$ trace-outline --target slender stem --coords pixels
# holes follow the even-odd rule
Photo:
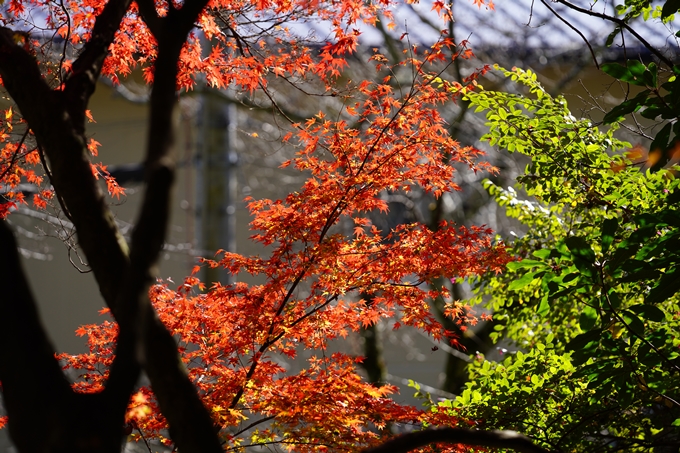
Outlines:
[[[594,51],[591,45],[587,39],[580,30],[579,30],[573,25],[553,9],[545,0],[540,0],[558,19],[564,23],[575,32],[580,36],[587,46],[592,56],[594,63],[598,70],[601,69],[598,62]],[[533,1],[532,3],[532,10],[533,8]]]
[[[656,48],[648,42],[633,28],[624,20],[618,18],[577,6],[565,0],[555,0],[556,2],[564,5],[573,10],[593,17],[597,17],[609,21],[618,25],[619,27],[624,28],[639,40],[642,45],[668,66],[672,68],[674,63],[664,55]],[[544,0],[541,1],[545,4]]]

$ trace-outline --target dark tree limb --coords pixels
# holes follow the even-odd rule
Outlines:
[[[666,64],[669,68],[673,68],[673,62],[657,49],[648,42],[632,27],[624,20],[616,17],[611,16],[584,8],[564,0],[554,0],[557,2],[577,12],[609,21],[615,24],[622,29],[624,29],[631,33],[638,41],[661,61]]]
[[[85,112],[90,97],[95,90],[96,82],[99,77],[105,57],[123,18],[129,7],[131,0],[110,0],[96,19],[90,38],[77,59],[72,63],[72,72],[65,83],[64,91],[65,103],[64,107],[69,113],[74,126],[79,133],[84,133],[85,127]]]
[[[21,451],[37,451],[37,447],[45,442],[36,436],[35,419],[49,420],[57,418],[60,410],[59,405],[67,402],[71,393],[70,385],[65,378],[57,361],[54,356],[54,349],[50,342],[40,321],[37,309],[21,266],[14,237],[6,221],[0,221],[0,284],[3,288],[3,293],[0,299],[0,342],[3,346],[0,350],[0,378],[6,410],[10,414],[9,425],[10,434]],[[47,433],[51,428],[48,423]]]
[[[162,28],[154,27],[159,47],[151,105],[152,110],[146,160],[148,189],[144,207],[133,240],[133,257],[129,259],[127,244],[120,234],[91,171],[83,128],[83,114],[109,45],[125,11],[126,1],[117,0],[109,5],[95,27],[98,31],[79,59],[64,91],[53,91],[43,79],[36,60],[14,41],[14,31],[0,27],[0,74],[6,87],[29,124],[49,161],[53,185],[65,202],[77,231],[79,243],[86,255],[105,299],[121,327],[120,355],[112,370],[112,380],[101,395],[76,395],[73,402],[59,405],[65,408],[82,406],[87,401],[103,403],[80,412],[80,420],[97,420],[84,414],[115,414],[114,422],[103,423],[118,429],[118,441],[122,423],[116,424],[115,420],[124,410],[142,362],[150,378],[163,413],[169,421],[173,438],[182,452],[220,452],[221,448],[209,415],[187,375],[172,337],[155,315],[147,296],[148,285],[153,281],[152,265],[164,240],[167,222],[170,187],[172,182],[172,164],[168,156],[172,147],[172,112],[176,102],[176,76],[180,52],[197,17],[208,1],[186,1],[182,9],[172,9],[168,16],[154,19]],[[143,357],[134,357],[139,350],[144,350]],[[62,414],[54,418],[68,419]],[[95,443],[84,442],[94,448]],[[11,412],[10,419],[17,419]]]
[[[398,436],[376,447],[364,450],[363,453],[406,453],[418,448],[437,443],[458,444],[481,447],[511,449],[521,453],[550,453],[550,451],[536,445],[527,437],[514,431],[484,431],[453,428],[437,428],[413,432]]]
[[[138,220],[132,234],[131,245],[130,263],[117,301],[119,332],[117,340],[115,357],[109,375],[104,393],[114,405],[113,409],[124,416],[130,396],[139,377],[141,370],[140,360],[137,356],[142,337],[140,330],[148,328],[141,320],[154,317],[153,309],[148,299],[149,288],[154,283],[156,275],[156,264],[163,245],[170,213],[170,196],[174,173],[171,166],[157,163],[153,172],[149,175],[143,203]],[[153,328],[160,329],[157,335],[171,336],[161,324]],[[144,310],[149,313],[141,314],[139,310]]]
[[[180,451],[191,453],[220,453],[222,449],[214,428],[212,419],[199,397],[178,354],[176,343],[157,317],[147,298],[139,299],[142,353],[141,363],[148,376],[162,412],[170,424],[170,435]],[[170,153],[174,143],[172,114],[177,101],[176,90],[178,63],[181,50],[200,13],[209,0],[187,0],[181,9],[170,9],[167,16],[159,18],[154,14],[144,14],[144,18],[152,17],[152,29],[158,44],[158,54],[154,69],[154,83],[150,99],[150,116],[146,161],[146,168],[150,194],[154,186],[158,187],[157,200],[145,205],[139,223],[144,224],[147,217],[149,225],[158,217],[153,213],[161,208],[167,218],[166,207],[169,201],[169,184],[154,183],[155,177],[164,180],[163,175],[172,168]],[[148,230],[145,234],[139,228],[140,235],[157,235],[159,231]],[[133,263],[135,260],[135,238],[133,238]]]
[[[138,6],[139,13],[147,26],[151,32],[155,37],[159,36],[161,32],[161,20],[157,13],[154,0],[135,0]]]
[[[96,279],[103,297],[116,316],[115,300],[124,272],[128,265],[128,250],[126,242],[118,230],[101,190],[93,177],[84,134],[80,133],[65,105],[64,93],[52,91],[41,75],[37,61],[25,50],[14,41],[15,32],[3,26],[0,30],[0,75],[6,88],[34,133],[37,141],[49,161],[53,186],[65,203],[78,233],[78,239]]]
[[[101,395],[74,394],[55,357],[53,348],[40,321],[37,309],[21,266],[14,237],[6,222],[0,220],[0,283],[5,289],[0,300],[0,345],[0,378],[5,406],[9,417],[9,434],[20,452],[119,453],[120,449],[124,411],[117,415],[111,413],[109,401]]]

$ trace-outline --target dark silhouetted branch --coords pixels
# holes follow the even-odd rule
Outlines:
[[[589,9],[583,8],[573,4],[565,0],[554,0],[557,2],[577,12],[609,21],[615,24],[619,27],[626,30],[632,34],[638,41],[661,61],[665,63],[669,68],[673,68],[673,62],[664,55],[655,47],[648,42],[632,27],[624,20],[619,18],[596,12]]]
[[[453,428],[438,428],[414,432],[398,436],[376,447],[365,450],[363,453],[406,453],[418,448],[437,443],[458,444],[481,447],[511,449],[521,453],[550,453],[550,451],[536,445],[527,437],[513,431],[484,431]]]
[[[130,5],[131,0],[110,0],[96,19],[91,35],[77,59],[73,62],[71,74],[66,81],[63,93],[66,99],[65,109],[69,112],[71,119],[79,133],[83,133],[85,128],[85,111],[90,97],[94,91],[105,57],[124,16]]]

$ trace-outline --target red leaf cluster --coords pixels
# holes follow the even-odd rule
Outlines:
[[[489,228],[463,228],[443,221],[435,231],[418,224],[400,225],[390,231],[380,231],[370,222],[370,212],[387,212],[387,205],[380,195],[386,191],[427,191],[437,196],[457,188],[453,182],[454,164],[464,163],[474,169],[489,169],[478,161],[481,151],[461,146],[451,139],[437,110],[439,103],[451,101],[450,89],[435,86],[424,68],[431,53],[421,61],[414,61],[419,75],[408,95],[398,97],[387,84],[361,83],[347,112],[349,120],[330,121],[323,113],[296,127],[298,155],[288,164],[310,175],[303,187],[282,200],[250,200],[252,238],[269,249],[267,256],[244,256],[222,251],[219,261],[204,260],[205,265],[226,267],[232,274],[257,275],[263,284],[236,283],[227,287],[215,282],[208,292],[193,293],[200,281],[192,275],[176,292],[163,285],[154,286],[150,295],[159,316],[178,341],[184,364],[228,442],[236,446],[249,442],[234,433],[252,425],[252,420],[264,420],[252,441],[258,443],[277,442],[297,451],[359,447],[376,442],[379,430],[392,423],[421,424],[429,418],[428,413],[395,404],[388,395],[396,389],[390,386],[376,388],[360,379],[354,358],[338,353],[327,356],[324,352],[331,341],[387,316],[425,331],[437,339],[446,334],[430,312],[428,301],[435,297],[451,298],[445,289],[437,290],[430,283],[441,277],[461,278],[503,268],[509,259],[503,244],[494,244]],[[79,333],[88,335],[91,353],[78,356],[61,356],[68,366],[84,370],[83,380],[75,385],[84,391],[96,391],[103,385],[113,353],[116,325],[86,326]],[[147,435],[161,436],[166,426],[148,389],[142,389],[143,403],[131,402],[129,418]],[[303,370],[289,374],[281,358],[294,358],[304,349],[314,351]],[[459,302],[451,301],[447,312],[465,324],[477,321]]]

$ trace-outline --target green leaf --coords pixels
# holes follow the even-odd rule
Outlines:
[[[673,114],[672,110],[663,107],[658,105],[651,105],[653,106],[648,106],[639,114],[643,117],[649,119],[656,119],[658,116],[666,114]]]
[[[656,88],[658,84],[658,67],[655,62],[651,62],[647,67],[647,71],[651,76],[651,82],[650,86],[654,88]]]
[[[629,307],[629,311],[630,310],[639,315],[644,319],[651,321],[658,322],[662,322],[665,318],[665,314],[662,310],[657,307],[653,305],[643,304],[640,304]]]
[[[634,254],[636,253],[639,248],[639,246],[635,241],[631,241],[629,237],[629,239],[623,243],[619,245],[612,257],[607,263],[607,267],[611,273],[620,267],[628,263],[628,259]]]
[[[539,249],[541,250],[533,251],[532,255],[543,260],[547,259],[550,255],[552,250],[548,249]]]
[[[601,66],[602,71],[611,76],[617,79],[634,85],[643,86],[652,86],[651,84],[653,80],[652,74],[647,69],[645,65],[636,60],[629,60],[626,66],[616,63],[606,63]]]
[[[595,254],[590,245],[584,238],[572,236],[565,239],[565,242],[571,253],[573,257],[581,259],[589,263],[594,263],[595,259]]]
[[[661,18],[663,20],[676,13],[680,8],[680,0],[667,0],[664,4],[662,9]]]
[[[636,111],[645,104],[649,95],[652,92],[649,90],[644,90],[633,98],[626,100],[614,108],[604,116],[603,121],[606,124],[610,124],[620,120],[626,115]]]
[[[542,316],[548,313],[550,308],[548,293],[541,299],[541,301],[537,309],[537,315]]]
[[[620,297],[618,293],[614,289],[610,289],[609,292],[608,299],[603,296],[603,300],[601,306],[611,308],[615,310],[619,308],[622,302]],[[608,306],[611,304],[611,307]]]
[[[660,271],[653,269],[643,269],[636,272],[630,273],[623,277],[618,280],[620,284],[621,283],[636,282],[641,281],[654,280],[660,276]]]
[[[605,45],[606,47],[610,47],[613,43],[613,41],[617,35],[621,32],[621,28],[620,27],[616,27],[608,36],[606,40]]]
[[[647,69],[645,65],[640,62],[636,60],[629,60],[627,63],[627,67],[631,74],[636,77],[641,77]]]
[[[680,268],[676,267],[669,272],[663,275],[655,287],[650,292],[645,299],[645,303],[659,303],[667,300],[680,290]]]
[[[663,153],[667,150],[670,137],[671,129],[673,125],[672,123],[668,123],[657,133],[655,137],[650,146],[650,154],[654,152],[658,152]]]
[[[587,277],[594,278],[596,274],[593,265],[595,261],[595,254],[590,246],[584,238],[580,237],[572,237],[574,236],[566,238],[565,242],[571,253],[574,264],[581,274]]]
[[[608,251],[615,237],[616,232],[618,228],[618,219],[613,218],[603,220],[602,229],[601,239],[602,247],[602,252],[605,253]]]
[[[591,306],[586,306],[583,310],[580,316],[579,323],[580,328],[585,332],[590,331],[595,325],[597,321],[598,316],[597,312],[595,308]]]
[[[642,260],[633,259],[629,259],[621,265],[621,269],[631,274],[646,271],[652,271],[654,270],[649,262]]]
[[[591,330],[577,336],[572,340],[568,343],[566,347],[567,351],[580,351],[586,349],[590,344],[595,342],[599,343],[599,339],[602,333],[602,329],[594,329],[596,330]]]
[[[663,362],[663,358],[655,351],[651,347],[651,346],[645,343],[640,346],[637,351],[637,358],[639,362],[647,366],[652,367],[659,366]]]
[[[577,272],[573,272],[566,275],[562,278],[562,283],[568,283],[578,278],[579,278],[580,274]]]
[[[523,288],[532,282],[538,272],[532,272],[524,275],[518,279],[513,281],[508,287],[508,291],[515,291]]]
[[[629,310],[624,310],[621,315],[630,329],[635,333],[640,336],[644,335],[644,324],[636,314]]]
[[[527,259],[520,261],[514,261],[507,264],[507,268],[510,270],[516,270],[524,268],[531,268],[537,266],[544,268],[548,266],[542,261]]]
[[[634,77],[629,68],[618,63],[606,63],[601,66],[602,71],[614,78],[624,81],[628,82],[634,80]]]

